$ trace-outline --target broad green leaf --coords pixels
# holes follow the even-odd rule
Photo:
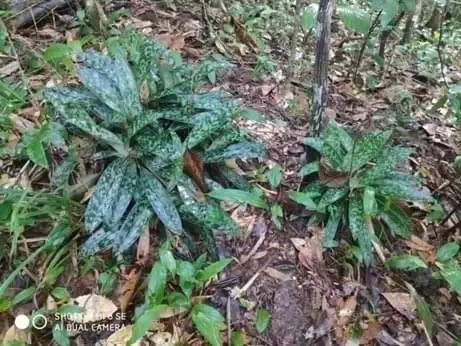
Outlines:
[[[391,23],[397,16],[399,13],[400,9],[399,0],[383,0],[382,4],[383,14],[381,17],[381,24],[384,28],[385,27]]]
[[[224,259],[219,261],[218,261],[211,264],[199,271],[198,274],[197,279],[202,282],[206,282],[211,279],[219,273],[230,263],[231,263],[232,259]]]
[[[194,116],[193,119],[194,126],[190,132],[187,139],[188,148],[192,148],[196,146],[205,140],[211,137],[222,128],[226,126],[226,125],[229,120],[229,116],[226,112],[226,110],[220,110],[222,111],[217,111],[200,113]]]
[[[337,12],[341,20],[344,24],[347,29],[354,32],[362,34],[367,34],[370,26],[371,18],[369,14],[365,11],[357,7],[351,7],[340,6],[337,8]]]
[[[364,191],[363,196],[363,207],[365,215],[369,216],[373,216],[377,214],[378,210],[378,207],[377,202],[375,198],[375,190],[372,188],[367,187]]]
[[[244,191],[235,189],[215,189],[208,193],[209,196],[213,198],[225,201],[245,204],[249,204],[259,208],[265,209],[268,207],[267,203],[265,199],[261,193]]]
[[[167,268],[169,272],[174,274],[176,271],[176,261],[170,249],[169,243],[167,242],[160,247],[159,252],[159,257],[162,264]]]
[[[81,251],[81,256],[86,257],[91,256],[99,252],[104,251],[110,249],[113,245],[119,238],[118,229],[112,229],[107,226],[103,225],[88,238],[83,244]]]
[[[395,255],[397,256],[393,256],[386,261],[386,265],[390,268],[392,269],[409,270],[409,271],[421,268],[427,268],[427,266],[425,262],[419,257],[410,255]]]
[[[113,249],[116,254],[121,254],[126,251],[130,249],[133,244],[138,240],[146,225],[152,216],[153,214],[151,209],[147,203],[143,201],[136,203],[131,209],[117,232],[118,235],[113,242]]]
[[[332,204],[338,201],[348,194],[349,190],[350,189],[346,186],[347,187],[331,188],[327,189],[325,193],[322,196],[319,202],[318,203],[318,209],[323,209]]]
[[[308,146],[314,149],[320,153],[323,153],[323,141],[321,138],[313,137],[308,137],[303,139],[303,143]]]
[[[180,278],[179,285],[186,296],[190,297],[196,287],[197,282],[196,278],[196,269],[193,264],[187,261],[177,261],[177,274]]]
[[[353,143],[352,139],[346,131],[337,124],[333,122],[331,122],[326,129],[323,134],[323,138],[322,153],[324,156],[335,169],[340,170],[344,160],[346,154],[352,150]]]
[[[68,185],[69,179],[70,176],[75,167],[78,163],[77,157],[74,155],[70,155],[62,161],[56,168],[53,173],[51,181],[52,186],[56,188],[63,188]]]
[[[414,11],[416,8],[416,0],[402,0],[401,3],[403,5],[403,9],[408,12]]]
[[[362,179],[367,184],[372,182],[391,177],[392,175],[397,169],[399,165],[406,161],[412,152],[412,150],[408,148],[396,147],[389,147],[384,149],[381,155],[377,158],[376,163],[374,167],[367,171]]]
[[[237,332],[233,331],[231,337],[231,346],[246,346],[248,343],[247,337],[244,332],[238,331],[240,332]]]
[[[458,254],[460,247],[458,243],[456,242],[449,242],[440,247],[436,255],[436,259],[441,262],[445,262],[452,259],[454,257]]]
[[[111,271],[109,270],[99,274],[98,280],[99,294],[105,296],[109,294],[114,288],[114,286],[116,282],[117,276],[113,270]]]
[[[415,294],[413,298],[415,302],[417,314],[418,316],[422,321],[430,337],[431,335],[432,337],[433,325],[433,321],[432,314],[429,307],[425,301],[424,298],[417,294]]]
[[[355,143],[353,148],[353,152],[352,163],[351,168],[353,172],[360,168],[370,161],[374,160],[381,154],[383,149],[385,145],[389,140],[391,135],[391,131],[385,131],[383,132],[367,133],[360,137]]]
[[[312,200],[312,198],[311,194],[305,192],[289,191],[288,194],[289,198],[296,202],[301,204],[305,206],[308,210],[316,211],[317,207],[316,203]]]
[[[219,332],[225,328],[224,321],[225,321],[219,311],[208,305],[202,304],[198,304],[193,307],[191,313],[191,317],[194,324],[200,333],[205,339],[208,342],[213,346],[222,346],[223,343]]]
[[[300,20],[300,24],[303,30],[307,32],[315,27],[317,14],[318,10],[318,4],[310,4],[302,13]]]
[[[39,137],[35,137],[29,144],[27,147],[27,154],[31,161],[39,166],[43,167],[44,168],[48,168],[48,161],[44,146],[40,138]]]
[[[20,304],[20,303],[25,301],[32,297],[37,290],[37,288],[38,287],[32,286],[23,290],[17,294],[16,294],[14,298],[13,297],[12,305]]]
[[[436,261],[436,265],[440,268],[440,273],[442,277],[446,280],[449,285],[451,289],[461,296],[461,268],[455,260],[450,261],[441,263],[437,262]]]
[[[127,165],[125,160],[121,159],[116,159],[108,165],[102,174],[97,183],[94,191],[89,202],[85,212],[85,229],[89,232],[93,232],[104,221],[108,221],[109,226],[111,223],[112,211],[119,198],[120,188],[125,175]]]
[[[130,340],[128,341],[128,345],[131,345],[146,335],[146,334],[152,327],[153,323],[159,319],[161,315],[168,307],[167,305],[155,305],[145,310],[142,314],[135,322],[132,330],[132,334]]]
[[[51,291],[51,295],[56,299],[59,301],[65,301],[71,298],[71,296],[69,292],[66,288],[62,287],[56,287]]]
[[[403,200],[408,201],[413,201],[432,202],[433,199],[430,193],[427,189],[419,187],[413,179],[407,181],[394,178],[395,179],[383,179],[378,182],[374,183],[375,190],[382,196]]]
[[[269,324],[271,316],[269,311],[268,310],[263,308],[259,308],[256,312],[255,321],[255,326],[258,333],[263,333],[267,328]]]
[[[156,262],[152,268],[147,280],[147,285],[146,297],[150,303],[154,304],[158,304],[162,302],[165,293],[165,289],[167,282],[167,269],[161,262]]]
[[[312,162],[307,164],[302,167],[298,174],[298,176],[302,177],[307,176],[311,174],[319,171],[319,163],[317,162]]]
[[[357,241],[359,246],[362,253],[363,259],[366,265],[368,265],[371,263],[372,253],[372,248],[371,237],[368,228],[366,224],[364,212],[363,208],[363,204],[361,196],[356,195],[351,198],[349,202],[349,227],[351,231],[353,238]]]
[[[128,161],[127,166],[119,186],[117,199],[114,203],[111,208],[112,212],[112,216],[107,222],[114,224],[120,221],[124,215],[134,196],[135,190],[138,183],[138,177],[136,164],[132,162]]]
[[[58,322],[54,325],[52,330],[53,340],[57,345],[62,346],[70,346],[71,344],[69,336],[66,329],[64,325]]]
[[[178,234],[183,233],[183,227],[177,210],[171,198],[169,193],[155,176],[146,169],[141,169],[141,182],[144,194],[151,205],[154,211],[166,228],[172,232]]]
[[[212,150],[205,152],[203,159],[204,159],[205,163],[211,163],[218,162],[231,159],[235,159],[264,158],[266,154],[265,148],[260,144],[249,142],[239,143],[230,145],[225,148]]]
[[[282,181],[283,176],[282,174],[281,167],[278,165],[276,165],[268,171],[265,175],[269,183],[272,188],[277,188],[280,184]]]
[[[278,204],[272,204],[270,208],[271,218],[272,221],[278,229],[282,229],[283,210],[281,206]]]

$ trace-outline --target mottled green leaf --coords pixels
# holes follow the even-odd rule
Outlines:
[[[393,256],[386,261],[386,265],[390,268],[392,269],[409,270],[409,271],[421,268],[427,268],[427,266],[425,262],[419,257],[405,254],[406,255],[399,255]]]
[[[167,282],[167,269],[164,264],[160,262],[156,262],[152,268],[147,280],[147,284],[146,299],[152,304],[157,304],[161,302],[165,294],[165,289]]]
[[[395,178],[393,179],[384,179],[379,181],[374,184],[376,190],[380,195],[397,199],[408,201],[413,201],[432,202],[433,199],[430,193],[427,189],[417,186],[414,181],[410,181],[400,180]]]
[[[193,117],[193,122],[194,126],[190,132],[187,140],[188,142],[188,147],[192,148],[214,135],[217,132],[223,127],[225,126],[228,121],[229,117],[225,110],[223,111],[218,111],[199,113]]]
[[[155,213],[168,230],[177,234],[181,234],[183,231],[182,223],[177,210],[168,192],[161,183],[152,173],[145,169],[141,169],[141,182],[144,194],[151,205]]]
[[[303,139],[303,143],[319,152],[319,153],[323,153],[323,143],[324,143],[322,139],[317,137],[308,137]]]
[[[359,246],[362,253],[363,259],[366,265],[368,265],[371,263],[372,253],[372,248],[371,237],[368,230],[363,209],[363,204],[361,196],[357,195],[351,198],[349,202],[349,227],[351,231],[353,238],[357,241]]]
[[[119,198],[120,188],[125,175],[127,165],[125,160],[121,159],[117,159],[110,163],[104,171],[98,181],[85,212],[85,229],[89,232],[94,231],[105,219],[109,225],[112,224],[112,211],[117,203]]]
[[[114,241],[119,237],[117,230],[109,229],[108,227],[103,225],[88,238],[83,244],[81,251],[81,256],[86,257],[91,256],[102,251],[108,250],[113,247]]]
[[[145,226],[153,214],[151,209],[147,203],[137,202],[131,209],[121,226],[118,232],[118,236],[115,240],[113,246],[116,254],[120,254],[128,250],[138,239],[143,231]]]
[[[34,137],[27,147],[27,154],[31,161],[39,166],[43,167],[44,168],[48,168],[48,161],[44,146],[40,138],[41,137]]]
[[[319,202],[318,203],[318,207],[319,209],[323,209],[331,204],[332,204],[336,202],[345,196],[346,196],[349,191],[349,189],[346,185],[346,187],[333,188],[329,188],[322,196]]]
[[[357,7],[351,7],[340,6],[337,8],[337,12],[341,20],[344,24],[347,29],[354,32],[366,35],[370,26],[371,18],[370,14],[363,10]]]
[[[323,236],[323,247],[328,248],[336,247],[339,243],[335,239],[337,231],[343,215],[344,209],[343,207],[339,207],[334,205],[328,206],[328,219]]]
[[[380,212],[379,217],[389,228],[392,232],[400,236],[405,238],[409,238],[411,234],[410,227],[410,220],[406,214],[398,205],[394,203],[390,203],[387,205],[381,205],[381,202],[379,206]]]
[[[220,335],[220,331],[225,328],[224,321],[225,321],[219,311],[208,305],[202,304],[198,304],[193,307],[191,313],[191,317],[194,324],[200,333],[205,339],[208,342],[213,346],[222,346],[223,344]]]
[[[176,261],[172,252],[170,249],[170,245],[167,241],[160,247],[159,252],[159,258],[161,263],[167,268],[169,272],[174,274],[176,271]]]
[[[384,149],[381,155],[377,158],[375,166],[366,172],[362,179],[366,183],[371,183],[385,178],[389,178],[397,169],[399,165],[406,161],[412,152],[412,150],[408,148],[396,147],[390,147]]]
[[[436,263],[439,267],[441,276],[446,280],[449,285],[451,289],[461,296],[461,268],[456,261],[452,260],[444,263]]]
[[[264,158],[266,153],[265,148],[260,144],[250,142],[241,143],[233,144],[225,148],[221,149],[210,150],[205,153],[204,158],[205,163],[212,163],[232,159]]]
[[[381,154],[383,149],[385,145],[389,140],[391,135],[391,131],[383,131],[385,132],[367,133],[360,137],[355,143],[353,150],[352,167],[352,171],[355,171],[363,166],[370,161],[374,160]]]
[[[302,177],[307,176],[311,174],[319,171],[319,163],[317,162],[312,162],[307,164],[302,167],[298,174],[298,176]]]
[[[210,197],[225,201],[252,205],[256,207],[264,209],[267,208],[267,203],[265,199],[261,193],[255,192],[251,192],[234,189],[213,189],[209,194]]]
[[[377,214],[378,210],[378,207],[377,202],[375,196],[375,190],[372,188],[368,187],[364,189],[363,196],[363,207],[365,215],[369,216],[373,216]]]
[[[436,259],[441,262],[445,262],[451,259],[457,255],[459,251],[460,247],[458,243],[456,242],[450,242],[445,244],[439,248],[436,255]]]
[[[255,321],[255,326],[258,333],[263,333],[267,328],[269,324],[271,315],[269,311],[268,310],[263,308],[259,308],[256,312]]]
[[[418,316],[422,321],[430,337],[431,335],[432,337],[433,325],[433,320],[431,312],[429,307],[425,301],[424,298],[419,295],[415,293],[414,298],[416,309]]]
[[[63,324],[62,324],[58,322],[54,325],[52,330],[53,340],[57,345],[62,346],[70,346],[71,344],[69,336],[66,329]]]

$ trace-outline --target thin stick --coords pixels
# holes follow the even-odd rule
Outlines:
[[[357,79],[358,71],[362,61],[366,46],[374,30],[377,26],[379,18],[380,18],[383,11],[384,10],[380,10],[374,19],[372,24],[369,29],[367,35],[366,35],[361,47],[358,57],[354,73],[353,79],[354,83],[357,83]]]
[[[446,0],[442,16],[440,23],[439,34],[439,38],[437,46],[437,50],[440,63],[441,74],[443,79],[443,81],[447,89],[449,88],[448,82],[447,82],[444,70],[445,66],[442,54],[442,48],[441,46],[443,38],[443,25],[448,9],[449,4],[449,0]]]

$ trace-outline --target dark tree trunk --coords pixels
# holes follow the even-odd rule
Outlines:
[[[313,77],[313,93],[309,135],[316,137],[320,136],[322,128],[323,119],[328,97],[328,77],[329,55],[330,44],[331,22],[333,7],[333,0],[320,0],[317,18],[316,35],[316,53]],[[319,153],[310,147],[306,147],[307,163],[313,162],[319,160]],[[303,184],[308,184],[316,179],[317,174],[312,174],[304,178]]]
[[[321,131],[323,117],[327,101],[328,91],[328,76],[329,54],[332,12],[333,8],[333,2],[330,0],[320,0],[317,19],[316,36],[316,53],[313,77],[313,96],[311,120],[311,136],[319,136]]]

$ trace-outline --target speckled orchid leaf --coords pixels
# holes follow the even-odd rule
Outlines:
[[[316,137],[307,137],[303,139],[303,143],[308,146],[314,149],[320,153],[323,153],[323,146],[324,142],[323,139]]]
[[[192,121],[193,121],[194,126],[189,134],[187,141],[188,143],[188,148],[192,148],[199,144],[206,139],[211,137],[227,125],[228,121],[228,117],[224,111],[219,111],[217,112],[208,112],[200,113],[194,116]]]
[[[263,145],[257,143],[249,142],[244,142],[230,145],[226,148],[218,149],[207,151],[204,155],[204,163],[211,163],[218,162],[230,159],[241,158],[239,159],[260,158],[264,158],[266,154],[266,151]]]
[[[110,223],[118,223],[122,218],[134,197],[134,192],[138,183],[138,176],[137,167],[134,162],[129,162],[126,167],[124,175],[119,187],[118,193],[118,197],[112,207],[112,216],[110,219]]]
[[[407,201],[411,201],[432,202],[433,200],[429,190],[427,188],[423,188],[419,186],[416,180],[412,175],[406,174],[396,174],[390,179],[383,179],[377,182],[373,185],[379,195],[396,199]]]
[[[123,114],[128,118],[133,118],[143,110],[139,98],[139,91],[131,71],[126,61],[120,57],[114,58],[95,52],[81,54],[82,64],[77,70],[77,75],[84,85],[89,90],[97,97],[108,106],[119,113]]]
[[[395,171],[401,164],[407,160],[409,156],[412,152],[412,150],[408,148],[396,147],[387,147],[382,153],[376,160],[376,165],[368,171],[365,174],[361,180],[366,183],[371,183],[374,181],[378,181],[385,178],[390,178]]]
[[[326,159],[327,159],[334,169],[341,170],[341,166],[343,162],[345,155],[352,150],[353,145],[353,141],[349,134],[335,123],[331,122],[323,134],[323,139],[322,152]]]
[[[146,126],[152,125],[156,127],[158,126],[158,119],[160,118],[160,114],[157,112],[147,111],[149,112],[144,112],[135,117],[130,123],[129,126],[128,133],[128,137],[130,138],[136,135],[139,131],[143,130]]]
[[[223,92],[217,91],[219,92],[210,92],[201,94],[197,94],[187,95],[182,101],[185,106],[192,105],[195,109],[199,110],[206,111],[216,110],[221,108],[226,105],[225,98],[230,95]]]
[[[76,127],[87,134],[98,140],[111,146],[118,152],[120,156],[128,156],[128,150],[122,140],[116,135],[112,132],[96,124],[94,121],[86,111],[82,109],[77,109],[69,107],[65,107],[61,114],[63,122],[68,125],[72,125]]]
[[[116,159],[105,169],[98,181],[85,212],[85,228],[87,232],[92,232],[105,220],[109,221],[108,225],[111,224],[112,212],[114,206],[117,202],[119,197],[120,187],[125,176],[126,168],[126,161],[122,159]]]
[[[236,129],[235,129],[230,125],[220,129],[219,134],[214,138],[212,142],[206,150],[216,150],[224,148],[230,145],[235,143],[249,141],[248,136]]]
[[[119,114],[101,102],[89,92],[81,88],[53,87],[45,90],[43,94],[44,98],[52,104],[58,112],[63,113],[66,106],[70,106],[73,108],[82,108],[91,114],[93,114],[105,123],[110,124],[115,124],[123,122],[123,116]]]
[[[174,233],[179,234],[183,233],[182,223],[177,210],[168,192],[157,178],[149,171],[143,168],[141,171],[141,178],[142,189],[145,196],[146,197],[155,213],[168,230]]]
[[[352,162],[351,167],[352,171],[356,171],[370,161],[375,160],[382,152],[385,145],[389,140],[391,135],[391,131],[385,131],[383,132],[367,133],[355,141],[353,151]],[[348,167],[344,167],[344,169],[348,170]]]
[[[323,247],[327,248],[336,247],[339,243],[335,240],[336,234],[344,212],[344,208],[341,206],[332,205],[328,207],[328,215],[329,215],[327,223],[325,227],[325,231],[323,237]]]
[[[328,206],[336,202],[342,198],[346,196],[349,191],[349,189],[346,185],[345,187],[333,188],[331,188],[327,189],[320,199],[317,206],[319,209],[323,209]]]
[[[153,214],[152,210],[148,203],[144,201],[136,203],[131,209],[123,223],[120,228],[118,232],[118,237],[119,238],[115,239],[113,248],[117,254],[121,254],[130,248],[139,238],[145,226]]]
[[[111,229],[104,225],[95,232],[84,242],[82,246],[81,255],[85,257],[87,256],[91,256],[99,252],[104,251],[109,249],[113,247],[114,242],[118,237],[118,229]]]
[[[351,198],[349,202],[349,227],[353,237],[355,241],[357,241],[363,257],[365,264],[368,265],[371,263],[372,253],[372,248],[371,237],[368,230],[363,209],[363,204],[361,196],[357,195]]]
[[[178,135],[173,131],[167,131],[160,128],[154,128],[150,127],[135,137],[136,141],[136,147],[137,151],[150,156],[155,155],[163,163],[170,163],[178,158],[182,157],[185,148]]]
[[[192,224],[209,231],[216,231],[235,235],[239,235],[239,228],[226,212],[221,208],[219,206],[206,201],[199,201],[198,198],[199,190],[189,178],[184,176],[183,175],[182,182],[177,185],[178,191],[183,203],[179,209],[180,215],[187,221]]]

